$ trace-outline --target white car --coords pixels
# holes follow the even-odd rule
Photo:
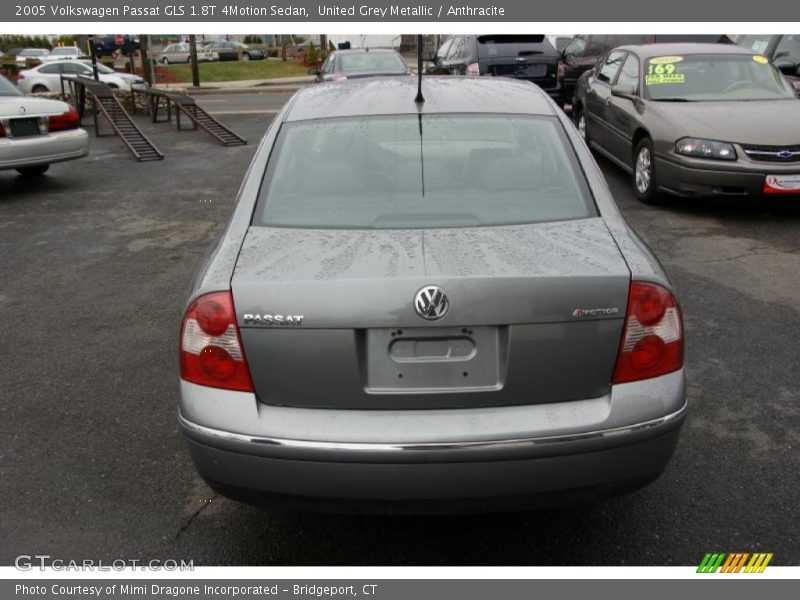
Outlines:
[[[41,59],[44,61],[53,61],[67,59],[72,59],[77,60],[86,58],[86,54],[79,48],[75,46],[65,46],[61,47],[56,47],[52,49],[48,55]]]
[[[18,75],[17,85],[23,93],[61,92],[61,75],[79,75],[94,78],[91,62],[87,61],[62,60],[44,63],[30,69],[21,71]],[[137,87],[146,85],[144,79],[136,75],[118,72],[101,64],[97,64],[99,80],[114,89],[130,91],[132,87]]]
[[[170,44],[157,54],[156,58],[157,62],[166,66],[177,63],[190,63],[190,43],[180,43]],[[205,49],[197,45],[197,58],[198,62],[210,62],[219,60],[218,54]]]
[[[0,170],[16,169],[20,174],[27,176],[37,176],[45,173],[51,163],[76,159],[86,156],[89,150],[88,133],[80,127],[80,119],[74,109],[65,102],[24,96],[17,88],[0,75]]]
[[[22,64],[26,63],[27,59],[31,59],[44,60],[49,54],[49,50],[42,48],[24,48],[15,56],[15,62]]]

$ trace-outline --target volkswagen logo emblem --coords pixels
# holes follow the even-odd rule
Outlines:
[[[424,319],[433,321],[443,318],[448,311],[450,304],[449,299],[444,290],[437,286],[430,285],[422,288],[416,293],[414,301],[415,309],[418,315]]]

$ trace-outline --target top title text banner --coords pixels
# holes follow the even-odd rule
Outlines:
[[[366,3],[324,2],[293,0],[282,3],[247,1],[238,2],[142,0],[52,0],[21,2],[13,0],[0,6],[0,22],[14,23],[61,22],[173,22],[177,23],[240,22],[276,23],[303,22],[563,22],[579,20],[583,22],[659,22],[740,22],[767,21],[779,14],[785,16],[785,0],[760,0],[757,11],[754,5],[740,0],[732,0],[722,3],[717,0],[671,0],[668,5],[640,0],[574,0],[568,3],[538,0],[492,0],[472,2],[401,4],[387,0],[370,0]]]

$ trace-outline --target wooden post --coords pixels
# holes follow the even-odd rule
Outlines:
[[[192,83],[193,87],[199,87],[200,83],[199,71],[197,57],[197,51],[195,35],[190,33],[189,37],[190,53],[190,57],[192,77]]]
[[[140,53],[142,64],[144,78],[148,85],[154,85],[154,80],[152,66],[149,56],[149,35],[140,36]]]

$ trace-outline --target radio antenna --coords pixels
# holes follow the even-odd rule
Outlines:
[[[418,89],[415,101],[418,104],[424,103],[425,100],[422,94],[422,86],[423,64],[423,57],[422,52],[423,42],[423,38],[422,34],[417,36],[418,74]]]

